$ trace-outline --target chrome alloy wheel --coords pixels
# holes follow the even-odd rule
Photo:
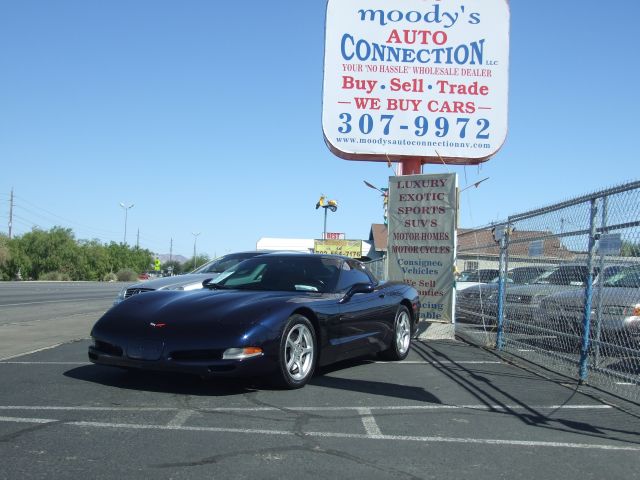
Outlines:
[[[289,332],[286,339],[286,343],[284,355],[286,365],[286,369],[290,377],[295,381],[303,380],[310,372],[313,366],[314,358],[314,342],[312,333],[306,325],[302,324],[296,324]]]
[[[410,348],[411,334],[410,315],[406,309],[400,309],[396,317],[395,338],[397,352],[400,356],[404,356],[409,349]]]

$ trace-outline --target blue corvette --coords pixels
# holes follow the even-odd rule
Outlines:
[[[111,308],[93,327],[89,358],[93,363],[135,369],[159,370],[191,373],[204,377],[228,375],[270,375],[285,388],[300,388],[310,380],[317,365],[322,366],[353,357],[376,353],[389,360],[402,360],[407,356],[417,324],[420,303],[415,289],[401,282],[378,282],[371,272],[359,261],[339,256],[312,254],[278,254],[258,256],[241,262],[206,284],[204,289],[191,292],[156,291],[134,296]]]

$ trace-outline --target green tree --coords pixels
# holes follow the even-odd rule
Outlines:
[[[626,241],[622,241],[621,255],[627,257],[640,257],[640,244]]]
[[[184,262],[183,267],[185,272],[191,272],[196,268],[201,266],[209,261],[210,261],[210,257],[206,254],[198,254],[195,258],[195,263],[193,257],[190,259]]]
[[[173,261],[168,261],[162,264],[162,270],[164,271],[168,271],[171,266],[172,268],[172,272],[175,276],[176,275],[184,273],[184,264],[181,263],[175,260],[171,260]]]
[[[98,241],[94,239],[89,241],[83,240],[79,242],[81,257],[79,261],[80,267],[82,271],[82,278],[86,280],[98,281],[104,279],[109,273],[113,273],[107,248]]]
[[[0,234],[0,280],[5,280],[9,278],[7,271],[7,267],[11,258],[9,246],[9,240],[7,236]]]
[[[38,279],[42,274],[52,272],[60,272],[66,274],[73,280],[81,280],[77,265],[80,251],[72,230],[60,227],[54,227],[48,232],[35,228],[30,232],[25,234],[20,238],[15,240],[20,244],[18,251],[29,260],[21,265],[23,278]]]
[[[7,280],[15,279],[66,278],[73,280],[102,280],[112,274],[125,270],[131,270],[137,274],[149,269],[154,257],[149,250],[135,248],[113,242],[108,245],[103,245],[97,240],[76,240],[72,230],[60,227],[54,227],[48,231],[35,228],[30,232],[10,240],[0,235],[0,279]]]

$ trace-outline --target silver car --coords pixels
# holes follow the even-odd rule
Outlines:
[[[588,267],[584,264],[567,264],[559,266],[554,270],[537,278],[532,284],[520,286],[507,286],[505,293],[505,318],[513,322],[532,323],[547,327],[546,320],[539,315],[539,307],[544,298],[560,292],[575,291],[583,291],[588,278]],[[596,267],[595,272],[597,276],[593,283],[606,280],[619,272],[624,267],[619,265],[609,265],[604,267],[601,274]],[[496,293],[491,297],[497,297]]]
[[[266,253],[270,253],[267,251],[249,251],[228,254],[217,258],[209,262],[187,274],[158,278],[133,284],[123,288],[119,293],[113,304],[117,304],[129,297],[141,293],[158,290],[180,290],[187,291],[203,288],[203,281],[216,278],[219,274],[231,267],[246,259]]]
[[[591,308],[591,333],[594,338],[598,336],[603,340],[625,345],[631,343],[636,343],[640,335],[640,265],[625,267],[605,281],[601,288],[594,287]],[[549,296],[542,301],[540,307],[540,314],[549,326],[559,331],[574,335],[577,342],[582,337],[585,307],[585,289],[571,290]]]
[[[491,325],[495,325],[496,321],[497,301],[496,296],[498,289],[498,278],[494,278],[491,282],[477,285],[466,288],[456,293],[456,321],[478,322]],[[512,286],[529,284],[533,282],[542,275],[552,270],[550,266],[524,266],[511,268],[507,274],[506,282]]]

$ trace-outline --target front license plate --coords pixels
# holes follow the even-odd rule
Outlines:
[[[129,358],[141,360],[157,360],[161,357],[163,346],[162,342],[149,340],[134,340],[129,343],[127,351],[127,355]]]

